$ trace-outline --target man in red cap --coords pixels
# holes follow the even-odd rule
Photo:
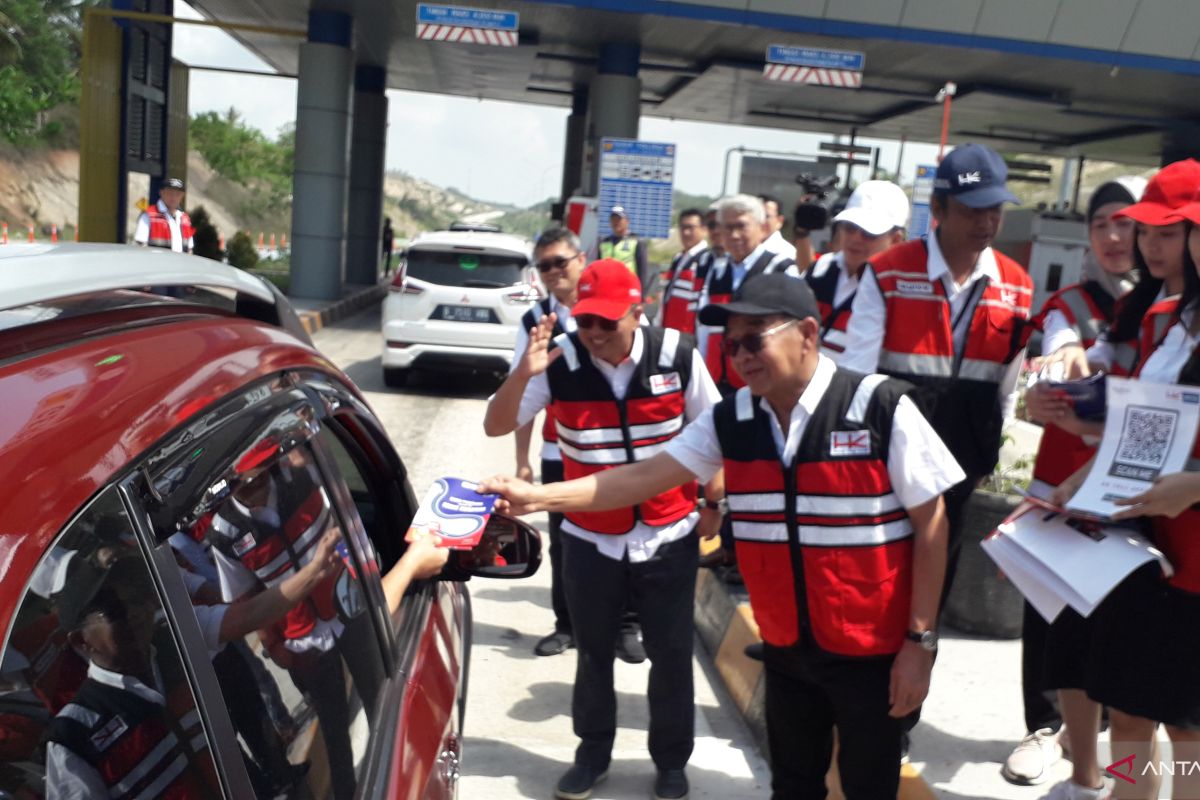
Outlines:
[[[722,520],[716,508],[697,509],[695,481],[664,491],[635,506],[598,512],[567,513],[562,526],[563,580],[578,656],[572,707],[574,730],[580,741],[573,766],[560,778],[555,795],[564,800],[586,799],[607,771],[616,729],[616,702],[612,676],[615,644],[624,609],[632,607],[642,624],[645,650],[651,662],[648,689],[650,716],[649,749],[658,771],[654,795],[665,800],[687,797],[688,787],[684,769],[693,748],[692,613],[698,554],[697,535],[715,536]],[[549,350],[555,315],[546,315],[532,331],[522,359],[490,401],[483,426],[490,437],[508,434],[548,406],[555,418],[566,481],[655,456],[690,422],[720,399],[691,337],[678,331],[640,325],[642,289],[639,279],[619,260],[605,259],[590,264],[579,278],[577,304],[571,309],[577,330],[554,337],[555,348]],[[722,475],[716,475],[706,488],[712,496],[724,496]]]

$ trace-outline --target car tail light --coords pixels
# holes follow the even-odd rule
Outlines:
[[[398,292],[410,295],[417,295],[421,294],[425,291],[417,286],[407,283],[405,276],[402,272],[398,272],[389,285],[389,291],[394,292]]]
[[[506,303],[515,305],[535,302],[540,299],[540,294],[535,286],[523,286],[520,288],[506,293],[502,295],[502,299]]]

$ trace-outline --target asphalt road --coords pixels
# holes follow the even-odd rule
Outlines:
[[[540,659],[531,652],[536,641],[552,629],[548,563],[537,575],[524,581],[474,580],[471,585],[475,622],[460,795],[466,799],[552,798],[555,781],[571,764],[576,740],[571,731],[570,699],[575,667],[575,653]],[[439,475],[479,477],[514,469],[512,438],[488,439],[481,434],[485,400],[498,384],[487,376],[440,376],[416,374],[404,390],[385,389],[381,377],[379,309],[372,309],[317,333],[315,344],[362,388],[410,470],[410,478],[418,495]],[[769,796],[769,771],[711,666],[699,642],[693,664],[697,707],[695,751],[688,770],[694,798],[734,800]],[[651,797],[654,770],[645,749],[648,715],[644,696],[649,666],[616,663],[619,728],[609,777],[593,795],[597,800]],[[539,516],[530,520],[545,530],[545,520]]]

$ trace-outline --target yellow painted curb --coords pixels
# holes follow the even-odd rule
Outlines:
[[[757,686],[762,677],[763,668],[761,662],[750,659],[744,653],[744,647],[759,641],[758,630],[749,607],[743,604],[738,606],[730,621],[716,656],[716,666],[731,696],[741,712],[745,714],[749,708]]]

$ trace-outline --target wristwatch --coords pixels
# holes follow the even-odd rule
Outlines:
[[[703,509],[703,508],[712,507],[716,508],[722,516],[728,515],[729,507],[727,498],[723,497],[717,500],[712,501],[702,497],[697,500],[697,507]]]
[[[920,632],[910,630],[905,633],[906,639],[917,644],[923,649],[929,652],[936,652],[938,645],[938,636],[936,632],[932,630],[928,630]]]

